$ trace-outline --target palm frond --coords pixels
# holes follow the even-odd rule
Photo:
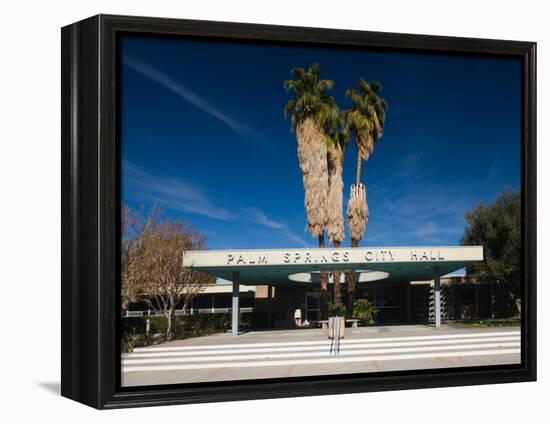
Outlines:
[[[320,68],[319,64],[313,63],[307,71],[300,67],[296,67],[291,70],[291,75],[295,78],[284,81],[284,87],[287,91],[293,93],[293,98],[286,104],[284,109],[285,117],[292,115],[291,124],[291,129],[294,130],[299,123],[310,117],[314,117],[316,121],[319,121],[319,115],[324,114],[323,109],[335,107],[336,103],[334,98],[325,93],[332,89],[334,85],[333,80],[323,79],[320,78]],[[321,121],[327,119],[323,118]]]
[[[352,107],[345,117],[349,132],[354,134],[360,157],[366,160],[372,152],[374,144],[382,135],[386,117],[387,102],[378,95],[382,88],[382,84],[377,81],[373,81],[369,82],[363,78],[359,78],[357,88],[353,87],[346,89],[346,95],[352,100]]]
[[[373,93],[376,94],[380,91],[382,90],[382,85],[380,82],[376,81],[371,81],[369,84],[369,86]]]

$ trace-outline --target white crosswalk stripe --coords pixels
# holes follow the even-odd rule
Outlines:
[[[293,342],[255,343],[240,343],[213,345],[177,346],[158,346],[141,348],[122,356],[122,369],[124,373],[150,371],[193,370],[219,368],[260,367],[359,362],[420,359],[425,358],[440,358],[510,354],[519,354],[521,350],[519,331],[505,331],[429,336],[395,337],[376,337],[342,340],[339,356],[330,356],[330,341],[324,340]]]
[[[429,340],[457,339],[468,338],[507,336],[519,336],[521,331],[507,331],[505,332],[484,332],[476,333],[454,334],[423,336],[389,337],[383,338],[379,337],[375,338],[349,339],[343,339],[342,344],[349,344],[365,342],[373,343],[389,341],[406,341]],[[232,348],[236,347],[236,344],[220,344],[218,345],[174,346],[161,346],[137,348],[133,351],[138,352],[156,350],[158,349],[164,351],[202,350]],[[322,345],[326,344],[326,340],[316,340],[314,341],[282,342],[260,343],[248,343],[243,345],[247,347],[260,347],[291,346]]]

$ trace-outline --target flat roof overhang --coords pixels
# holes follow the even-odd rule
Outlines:
[[[351,269],[364,271],[367,276],[359,281],[371,281],[392,282],[412,280],[433,280],[435,266],[439,268],[439,275],[444,275],[483,260],[483,246],[416,246],[414,247],[375,247],[353,248],[323,248],[230,250],[217,250],[187,251],[183,253],[183,266],[227,280],[233,280],[233,272],[238,271],[240,283],[250,285],[271,284],[275,286],[304,286],[317,284],[316,272],[324,271],[347,270]],[[368,278],[368,272],[375,272],[384,278]],[[303,273],[313,275],[310,279],[304,278]]]

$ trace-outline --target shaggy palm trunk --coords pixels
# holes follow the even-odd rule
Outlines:
[[[333,304],[335,308],[335,309],[339,309],[342,303],[341,288],[340,277],[341,279],[341,272],[339,271],[333,271],[332,276],[333,274]],[[335,241],[334,243],[334,247],[336,248],[340,247],[340,243]]]
[[[326,207],[329,185],[328,181],[327,148],[325,140],[325,136],[321,129],[312,118],[306,118],[297,126],[298,156],[299,162],[303,177],[304,193],[304,203],[306,211],[308,230],[316,237],[322,236],[324,241],[324,232],[327,224]]]
[[[363,237],[368,220],[368,207],[366,201],[366,190],[364,185],[360,183],[351,186],[350,197],[348,204],[347,213],[349,227],[349,231],[351,238],[351,247],[353,248],[358,247],[360,241]],[[355,301],[356,281],[357,279],[355,270],[347,273],[347,307],[346,307],[348,315],[351,316],[353,309],[353,302]]]
[[[352,240],[358,245],[359,241],[361,241],[365,232],[369,214],[366,198],[366,187],[362,184],[357,185],[353,184],[350,189],[350,196],[347,208],[347,215],[349,227],[349,233]]]
[[[356,274],[356,270],[351,270],[346,272],[347,295],[346,310],[346,315],[351,319],[353,312],[353,304],[355,300],[356,286],[356,282],[357,278]],[[358,240],[352,239],[351,243],[351,247],[353,248],[358,246]]]
[[[299,163],[302,171],[304,190],[304,202],[307,218],[307,226],[312,235],[318,237],[320,249],[325,247],[324,233],[327,223],[326,205],[329,188],[328,177],[327,152],[326,137],[322,130],[311,117],[307,117],[297,126],[298,154]],[[323,319],[327,317],[328,307],[328,275],[325,271],[320,274],[321,290],[321,313]]]
[[[329,191],[327,202],[327,232],[329,240],[335,248],[339,248],[344,237],[343,200],[343,182],[342,178],[343,158],[343,151],[339,144],[329,143],[328,150]],[[341,298],[340,271],[333,271],[333,304],[335,308],[339,308],[341,304]]]
[[[357,155],[356,174],[356,186],[359,186],[360,184],[361,165],[362,165],[361,155],[359,154]]]
[[[320,276],[321,302],[320,309],[321,319],[326,320],[328,317],[328,299],[329,295],[328,290],[328,284],[329,276],[327,271],[321,271]],[[324,233],[318,237],[319,241],[319,248],[325,248]]]

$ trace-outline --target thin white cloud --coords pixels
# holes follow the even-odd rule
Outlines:
[[[243,208],[243,212],[247,215],[250,220],[255,223],[272,229],[278,230],[281,235],[287,239],[301,246],[307,246],[306,241],[302,238],[293,233],[286,223],[276,221],[267,217],[265,213],[261,210],[257,208]]]
[[[256,208],[244,208],[243,210],[248,214],[251,219],[257,223],[273,229],[281,229],[288,228],[286,224],[275,221],[268,218],[264,213],[264,212]]]
[[[157,204],[161,207],[182,212],[191,213],[222,221],[241,219],[249,223],[262,226],[273,230],[282,237],[300,246],[307,246],[306,241],[292,232],[287,224],[269,218],[261,209],[252,207],[241,209],[242,213],[240,217],[226,208],[216,205],[214,201],[209,198],[202,188],[192,183],[187,182],[179,178],[155,175],[128,161],[124,161],[123,168],[123,182],[131,199],[142,203]]]
[[[124,160],[123,169],[123,174],[124,184],[129,190],[129,195],[135,200],[139,202],[147,202],[153,204],[157,204],[161,207],[178,211],[192,213],[218,220],[229,220],[235,218],[235,215],[229,210],[216,205],[215,201],[210,200],[202,189],[196,185],[189,183],[177,178],[160,176],[152,174],[132,163]]]
[[[422,151],[415,151],[408,154],[401,159],[400,164],[400,168],[397,174],[401,177],[407,177],[414,174],[418,172],[419,168],[421,167],[422,161],[424,154]]]
[[[463,230],[464,229],[457,227],[449,227],[439,224],[434,221],[430,221],[423,224],[417,225],[419,226],[409,233],[409,234],[420,239],[423,239],[431,241],[435,241],[446,236],[451,235],[457,235],[459,238]]]
[[[252,138],[258,141],[265,142],[265,140],[246,125],[238,121],[189,89],[185,85],[152,66],[135,58],[124,56],[123,63],[136,72],[161,85],[192,105],[197,108],[211,115],[223,123],[243,138]]]

